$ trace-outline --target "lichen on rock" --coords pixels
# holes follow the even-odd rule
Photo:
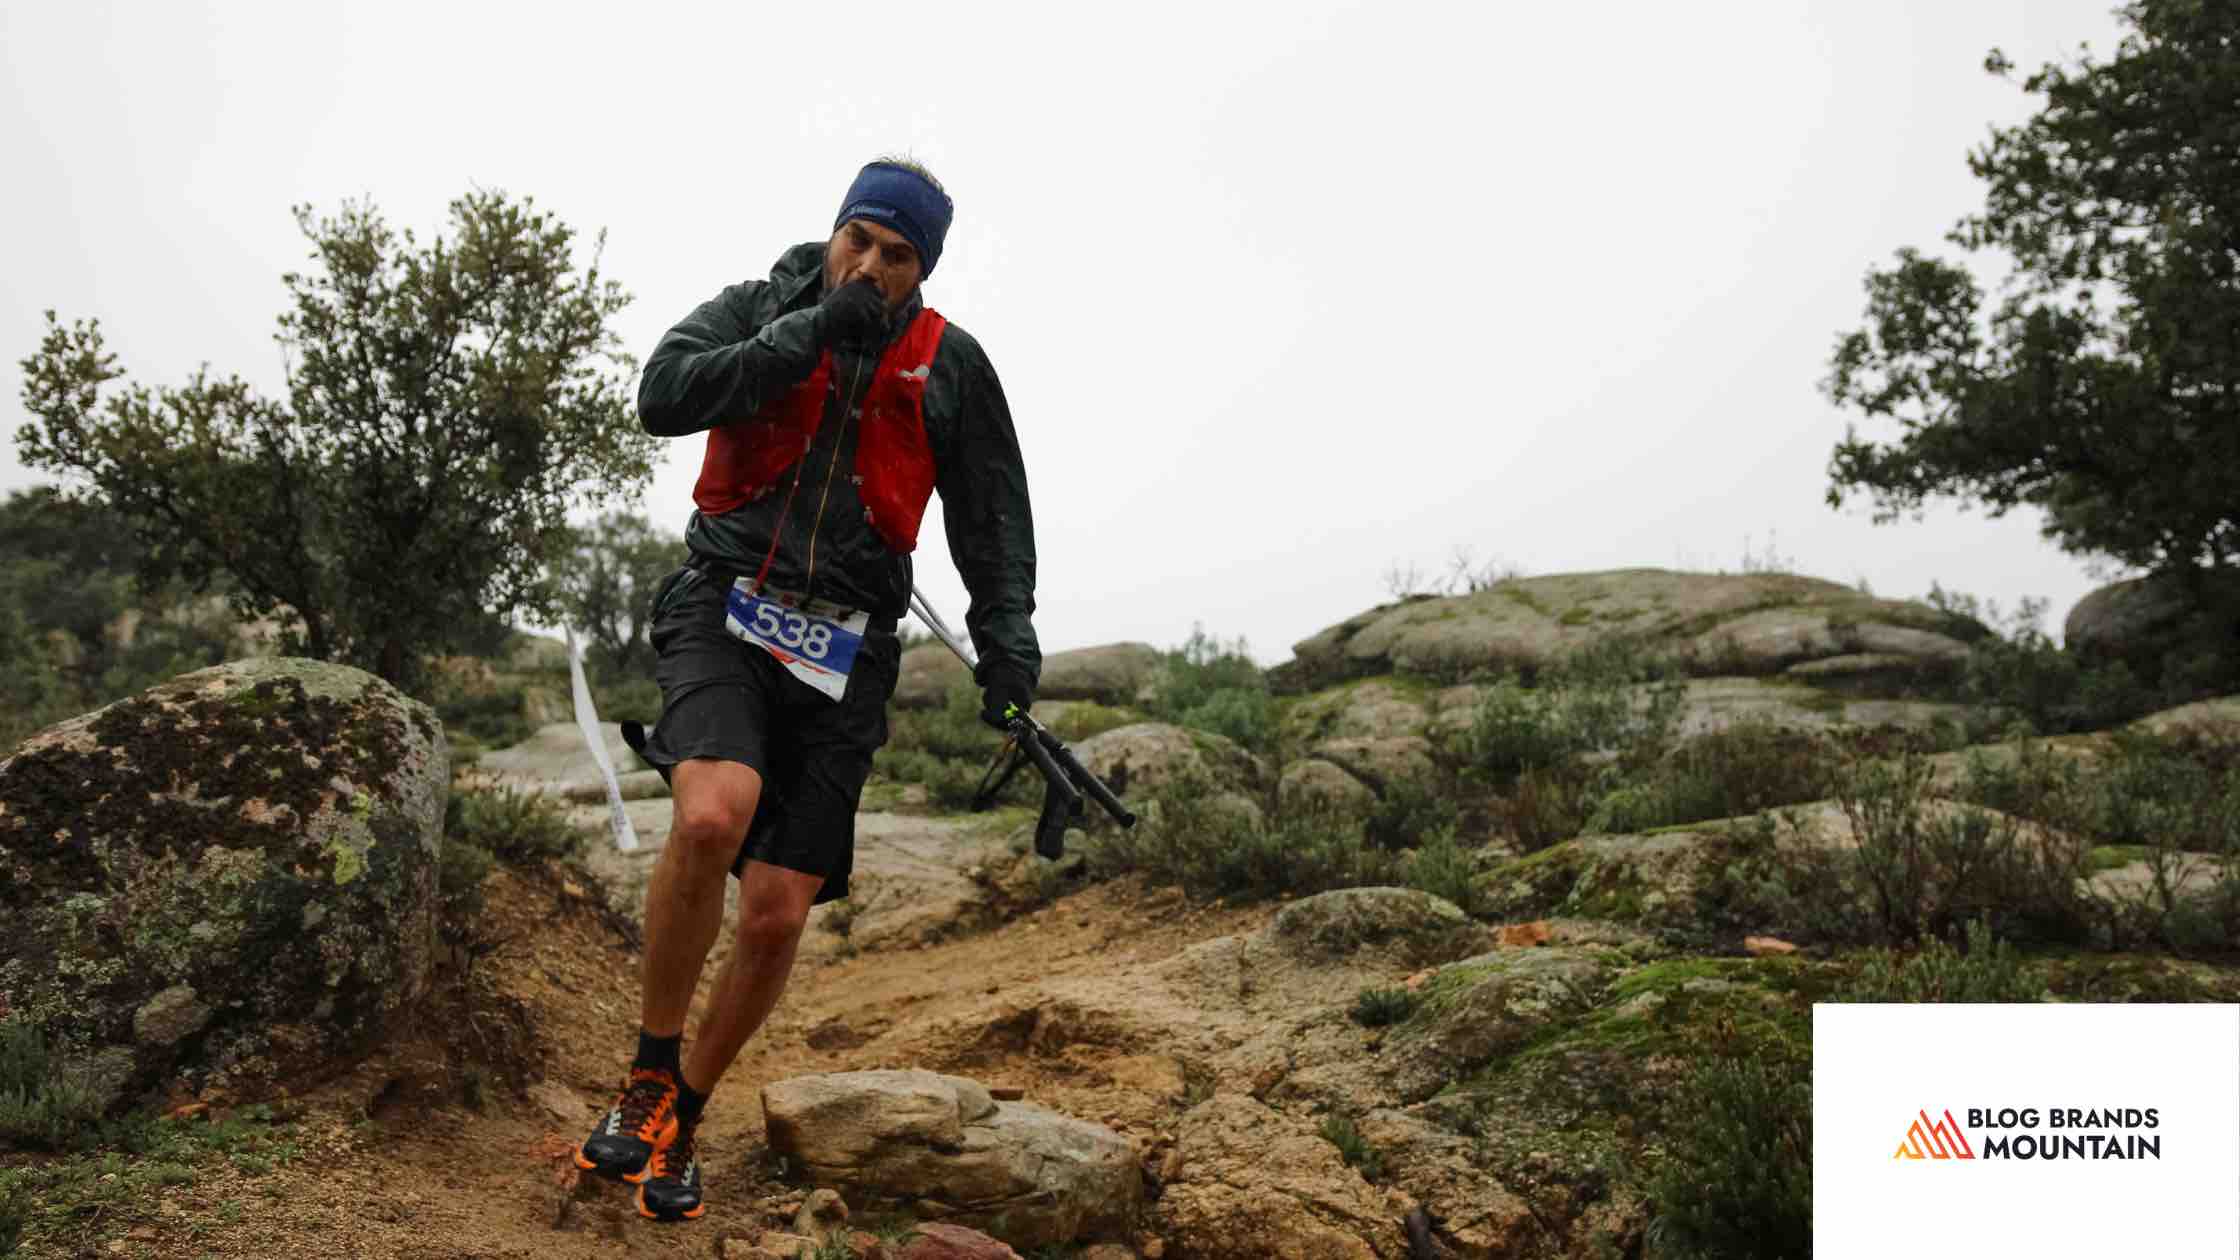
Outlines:
[[[316,1071],[375,1039],[424,989],[434,957],[435,870],[449,763],[441,727],[426,708],[367,673],[328,663],[271,657],[199,670],[32,736],[0,762],[0,911],[22,927],[0,941],[0,985],[15,1012],[79,1055],[129,1051],[131,1070],[116,1073],[108,1104],[179,1078],[217,1078],[254,1090],[262,1073]],[[305,1026],[305,1037],[275,1039],[273,1028]]]

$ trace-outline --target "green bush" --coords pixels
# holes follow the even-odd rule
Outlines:
[[[1318,809],[1293,811],[1269,826],[1247,809],[1201,782],[1182,782],[1163,790],[1143,810],[1136,828],[1095,834],[1083,849],[1090,872],[1100,878],[1139,873],[1152,883],[1178,886],[1194,897],[1254,899],[1394,883],[1403,869],[1400,857],[1367,843],[1360,819],[1344,812]]]
[[[895,711],[890,717],[888,742],[874,757],[874,772],[890,782],[923,784],[933,801],[947,809],[966,809],[1004,737],[980,721],[980,693],[968,678],[952,683],[941,705],[932,709]],[[1003,803],[1040,805],[1041,777],[1031,768],[1022,768],[999,799]]]
[[[609,673],[593,673],[586,677],[598,714],[603,721],[618,721],[624,718],[636,718],[651,727],[662,711],[662,694],[658,683],[649,675],[642,673],[615,674]]]
[[[42,1029],[19,1017],[0,1019],[0,1142],[12,1147],[61,1150],[81,1145],[95,1134],[103,1117],[93,1088],[71,1072],[47,1040]]]
[[[1355,1123],[1348,1117],[1337,1111],[1326,1114],[1320,1126],[1320,1135],[1337,1148],[1345,1164],[1360,1173],[1364,1180],[1375,1183],[1383,1178],[1385,1170],[1383,1157],[1359,1131]]]
[[[483,908],[483,886],[496,860],[488,850],[463,840],[447,837],[441,847],[437,870],[440,922],[445,933],[456,938]]]
[[[1374,988],[1361,989],[1350,1011],[1351,1019],[1366,1027],[1384,1027],[1404,1021],[1415,1011],[1419,1003],[1419,994],[1405,988],[1396,987]]]
[[[1482,897],[1476,885],[1477,865],[1471,852],[1458,841],[1453,827],[1449,825],[1434,830],[1422,837],[1419,846],[1408,856],[1404,877],[1407,886],[1447,900],[1474,917],[1483,911]]]
[[[522,713],[522,692],[517,688],[496,688],[488,690],[471,690],[438,684],[430,702],[447,730],[462,731],[484,747],[503,748],[518,744],[535,732]]]
[[[1605,777],[1596,769],[1573,762],[1560,766],[1528,769],[1518,775],[1505,794],[1495,799],[1491,810],[1496,825],[1510,836],[1520,852],[1532,853],[1580,835],[1588,822],[1590,805],[1604,790]]]
[[[1685,690],[1669,664],[1621,640],[1578,654],[1559,668],[1544,671],[1532,687],[1513,674],[1484,685],[1467,724],[1434,735],[1438,756],[1464,782],[1489,788],[1498,794],[1490,807],[1494,823],[1528,853],[1581,834],[1598,802],[1662,756],[1678,733]]]
[[[2028,1003],[2045,1001],[2047,985],[2008,944],[1997,939],[1985,921],[1979,920],[1968,925],[1963,949],[1931,937],[1912,953],[1877,952],[1864,960],[1855,976],[1829,1000],[1841,1002],[1874,1003]]]
[[[1276,706],[1261,668],[1251,659],[1244,638],[1226,642],[1208,634],[1200,624],[1181,647],[1164,654],[1146,704],[1150,715],[1158,720],[1219,734],[1251,750],[1265,752],[1273,747],[1277,730]]]
[[[1442,791],[1437,784],[1416,778],[1399,778],[1387,783],[1382,794],[1370,809],[1364,823],[1368,839],[1379,847],[1394,850],[1416,847],[1437,832],[1454,830],[1461,823],[1461,809],[1452,794]]]
[[[572,824],[560,802],[541,794],[503,787],[452,793],[447,804],[445,836],[451,841],[485,851],[499,860],[518,865],[581,857],[590,835]]]
[[[2062,831],[2027,826],[2007,815],[1954,808],[1936,808],[1929,795],[1934,769],[1925,759],[1909,756],[1891,762],[1868,763],[1847,775],[1836,796],[1859,844],[1853,857],[1860,890],[1886,942],[1950,936],[1971,920],[1984,917],[2000,936],[2087,944],[2106,929],[2106,916],[2081,883],[2092,873],[2090,844]]]
[[[1833,789],[1839,760],[1834,744],[1806,732],[1753,721],[1681,742],[1668,754],[1599,796],[1584,826],[1588,832],[1619,834],[1636,833],[1673,825],[1746,816],[1777,807],[1825,799]]]
[[[1944,612],[1973,619],[1990,627],[1994,633],[1973,642],[1959,685],[1961,697],[1995,715],[2024,720],[2036,732],[2049,735],[2105,729],[2186,697],[2142,683],[2123,663],[2087,664],[2052,641],[2041,629],[2047,602],[2026,598],[2011,616],[1992,603],[1932,586],[1926,602]]]
[[[2144,935],[2181,949],[2229,949],[2240,944],[2240,748],[2185,736],[2165,737],[2119,730],[2099,754],[2087,757],[2065,756],[2044,743],[2020,740],[2009,758],[1970,757],[1957,789],[1962,798],[2032,819],[2057,832],[2079,837],[2093,847],[2146,861],[2152,878],[2144,892],[2106,910],[2114,936]],[[2181,867],[2207,867],[2193,875],[2205,883],[2181,890]]]
[[[1812,1098],[1809,1048],[1785,1046],[1741,1052],[1732,1047],[1698,1063],[1665,1108],[1666,1156],[1650,1178],[1647,1191],[1653,1210],[1645,1254],[1664,1260],[1802,1260],[1812,1252]]]

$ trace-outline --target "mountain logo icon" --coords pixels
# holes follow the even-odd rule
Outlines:
[[[1966,1141],[1965,1137],[1949,1110],[1944,1110],[1942,1122],[1933,1122],[1924,1109],[1908,1128],[1904,1142],[1899,1145],[1892,1157],[1917,1160],[1926,1158],[1937,1160],[1959,1159],[1974,1160],[1976,1156]]]

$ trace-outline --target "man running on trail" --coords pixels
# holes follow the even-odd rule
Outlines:
[[[782,994],[811,905],[847,895],[859,795],[886,732],[901,650],[895,632],[912,590],[911,554],[931,491],[940,490],[950,551],[971,597],[965,623],[980,658],[976,676],[990,724],[1031,705],[1042,659],[1031,618],[1036,561],[1026,476],[1003,392],[979,343],[922,302],[919,286],[939,260],[953,205],[932,175],[910,160],[882,159],[863,168],[848,191],[829,238],[786,250],[765,280],[733,284],[667,332],[646,364],[637,401],[644,428],[661,437],[709,433],[686,538],[691,560],[657,590],[651,634],[664,709],[641,754],[671,780],[675,820],[647,888],[639,1043],[622,1094],[575,1155],[581,1169],[638,1184],[639,1213],[660,1220],[697,1218],[706,1210],[694,1135],[712,1090]],[[740,876],[737,934],[686,1055],[681,1044],[689,1003],[721,922],[727,870]]]

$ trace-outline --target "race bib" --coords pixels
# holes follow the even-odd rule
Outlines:
[[[757,591],[751,578],[737,578],[727,596],[727,628],[734,636],[765,649],[792,674],[835,702],[842,698],[868,623],[868,613],[815,601],[805,601],[792,593],[775,590]]]

